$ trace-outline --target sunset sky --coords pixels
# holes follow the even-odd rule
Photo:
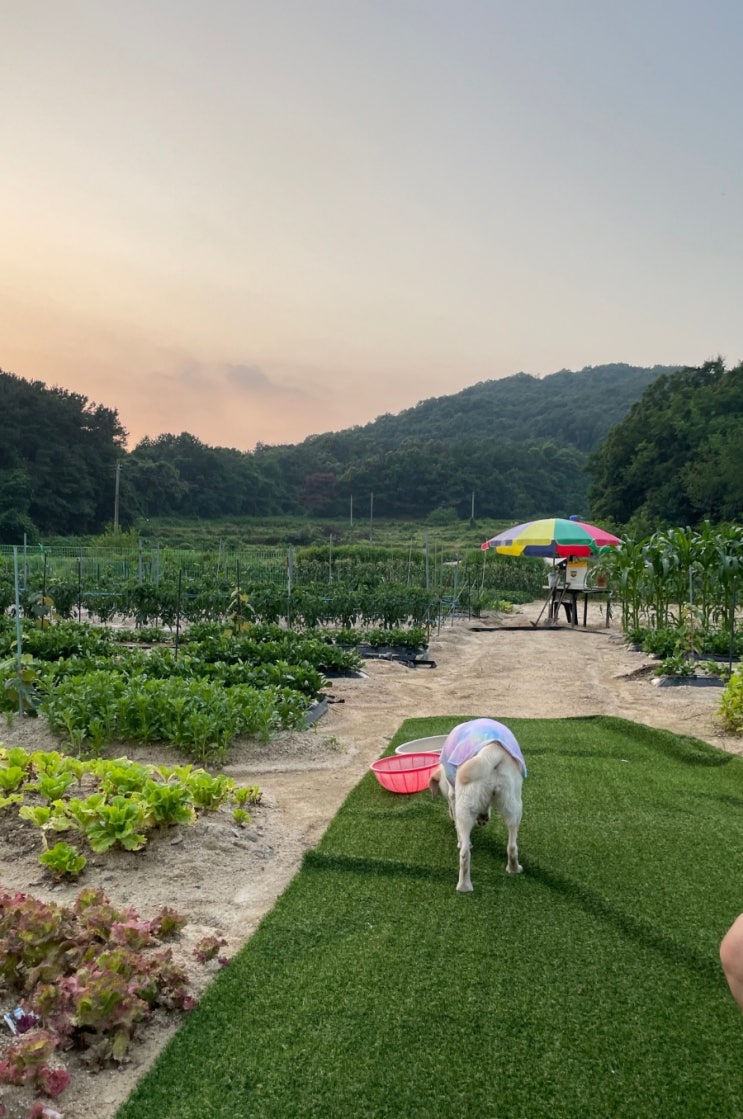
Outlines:
[[[186,0],[0,0],[0,230],[0,369],[71,390],[117,410],[133,445],[145,435],[189,431],[209,444],[247,449],[357,424],[484,380],[523,371],[536,375],[610,362],[696,364],[721,353],[731,365],[743,359],[743,82],[743,3],[734,0]]]

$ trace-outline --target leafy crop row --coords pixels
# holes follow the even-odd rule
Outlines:
[[[128,677],[114,671],[95,671],[81,675],[63,676],[39,706],[52,730],[64,736],[78,749],[84,744],[97,752],[108,742],[133,740],[171,743],[187,755],[202,761],[224,762],[230,742],[238,735],[258,733],[265,738],[279,728],[297,728],[303,724],[308,706],[307,698],[291,688],[272,686],[259,689],[240,684],[225,688],[219,680],[174,678],[150,679],[140,675]]]
[[[170,767],[138,764],[124,757],[112,760],[92,759],[85,761],[52,751],[40,751],[30,754],[19,747],[6,749],[0,745],[0,809],[17,808],[19,817],[40,829],[43,850],[39,861],[57,877],[76,877],[87,863],[84,855],[64,841],[50,846],[49,836],[75,832],[97,854],[117,845],[131,852],[143,848],[152,829],[195,823],[198,812],[213,811],[229,800],[240,814],[236,822],[248,822],[246,806],[260,801],[260,790],[253,786],[236,787],[234,780],[223,775],[214,776],[190,765]]]
[[[308,711],[325,684],[325,672],[349,672],[362,663],[356,651],[337,646],[315,634],[294,633],[277,625],[250,625],[244,632],[214,623],[201,623],[185,636],[180,646],[144,648],[122,644],[102,629],[64,621],[41,630],[26,625],[23,631],[24,652],[20,658],[14,655],[15,634],[6,627],[0,636],[0,708],[10,717],[18,710],[46,715],[50,728],[79,750],[99,754],[107,743],[131,740],[170,743],[198,761],[223,763],[230,742],[238,735],[257,734],[267,739],[277,729],[293,729],[304,725]]]
[[[85,1050],[85,1061],[94,1068],[109,1060],[123,1061],[140,1022],[149,1017],[157,1006],[169,1011],[188,1011],[194,1004],[185,972],[175,965],[171,949],[161,945],[181,932],[186,920],[166,906],[151,920],[142,920],[133,908],[116,909],[101,890],[83,889],[71,908],[42,902],[22,893],[0,892],[0,982],[5,993],[21,1000],[20,1013],[15,1019],[17,1036],[0,1063],[0,1084],[31,1087],[41,1097],[30,1113],[39,1116],[59,1114],[43,1105],[43,1096],[55,1098],[69,1083],[69,1073],[59,1054],[70,1050]]]

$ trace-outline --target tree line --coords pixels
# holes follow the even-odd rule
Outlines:
[[[743,521],[743,362],[728,370],[720,357],[658,378],[591,456],[588,465],[592,479],[589,494],[591,508],[596,518],[626,526],[637,537],[664,527]]]
[[[114,481],[116,462],[126,457],[126,433],[115,410],[89,402],[85,396],[54,387],[50,389],[40,381],[27,381],[0,370],[0,411],[3,427],[0,443],[0,543],[18,543],[25,534],[32,540],[40,533],[67,535],[94,533],[112,518]]]
[[[346,516],[352,502],[360,515],[372,503],[378,517],[425,518],[438,512],[469,518],[474,493],[477,518],[521,520],[537,516],[579,513],[623,526],[634,519],[649,526],[738,517],[743,507],[743,436],[740,431],[742,367],[727,371],[720,359],[698,368],[602,366],[535,379],[524,374],[479,384],[452,395],[428,400],[395,416],[380,416],[371,424],[310,437],[295,445],[259,445],[251,452],[207,445],[188,432],[144,439],[128,452],[125,433],[116,410],[91,403],[83,396],[0,372],[0,399],[6,432],[0,449],[0,544],[53,535],[83,535],[103,531],[113,520],[117,462],[120,466],[116,508],[122,530],[146,518],[303,515],[332,518]]]

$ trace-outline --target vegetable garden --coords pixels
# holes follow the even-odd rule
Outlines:
[[[700,669],[728,680],[722,700],[722,713],[727,726],[735,732],[743,731],[743,677],[733,669],[743,653],[743,634],[739,629],[740,574],[743,567],[743,526],[732,526],[718,531],[707,523],[700,530],[680,529],[657,532],[645,541],[628,540],[602,557],[602,566],[621,609],[622,625],[627,641],[659,658],[658,674],[692,678]]]
[[[321,624],[398,626],[436,621],[450,600],[475,613],[500,601],[529,601],[539,594],[543,580],[543,564],[484,555],[478,547],[461,549],[445,543],[419,548],[389,548],[366,545],[333,546],[331,538],[327,546],[256,548],[208,551],[145,548],[141,541],[136,549],[24,549],[0,547],[0,609],[12,608],[17,596],[24,614],[31,616],[52,608],[60,618],[90,617],[103,624],[132,618],[137,626],[159,624],[173,628],[180,622],[223,620],[235,596],[248,598],[252,619],[274,623],[281,620],[311,628]]]
[[[0,708],[7,717],[41,715],[68,746],[71,755],[0,749],[0,807],[38,834],[39,860],[52,880],[70,880],[82,873],[91,852],[145,849],[151,835],[219,808],[227,809],[237,829],[247,823],[261,790],[242,788],[213,771],[224,763],[237,735],[271,736],[275,731],[305,726],[332,675],[357,671],[361,644],[425,646],[431,626],[441,621],[444,601],[474,611],[480,604],[541,597],[544,562],[443,551],[428,556],[403,549],[327,548],[279,549],[232,557],[138,552],[130,556],[3,556],[1,575],[22,607],[17,616],[0,618]],[[39,1027],[18,1042],[0,1076],[7,1083],[31,1085],[50,1097],[63,1087],[54,1047],[94,1037],[102,1061],[127,1047],[137,1024],[156,1006],[187,1007],[190,998],[162,943],[169,926],[111,906],[99,892],[84,891],[72,909],[45,905],[23,896],[0,895],[0,939],[15,972],[4,974],[6,988],[18,991]],[[639,545],[631,541],[602,559],[620,607],[627,637],[659,653],[663,634],[686,661],[709,654],[714,639],[721,655],[740,655],[736,619],[741,532],[657,535]],[[173,746],[174,765],[144,766],[105,754],[135,741]],[[726,687],[728,724],[743,730],[743,690],[738,672]],[[53,973],[61,979],[55,998],[27,985],[30,975]],[[112,941],[92,931],[88,914],[107,915]],[[23,930],[30,955],[22,963],[12,941],[16,928]],[[73,936],[82,953],[62,960],[60,942]],[[217,943],[203,946],[203,954],[219,952]],[[94,944],[99,966],[89,964]]]

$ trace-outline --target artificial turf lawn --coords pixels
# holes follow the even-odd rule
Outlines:
[[[472,895],[458,895],[456,837],[443,799],[389,794],[368,774],[351,793],[318,846],[245,947],[216,980],[127,1102],[117,1119],[285,1119],[289,1117],[423,1119],[523,1119],[743,1117],[743,1020],[726,987],[717,956],[720,937],[743,905],[739,871],[743,839],[743,761],[700,742],[618,719],[599,717],[556,720],[505,719],[522,745],[529,769],[519,843],[524,875],[505,875],[505,828],[499,818],[473,833]],[[391,744],[447,731],[464,716],[406,721]]]

